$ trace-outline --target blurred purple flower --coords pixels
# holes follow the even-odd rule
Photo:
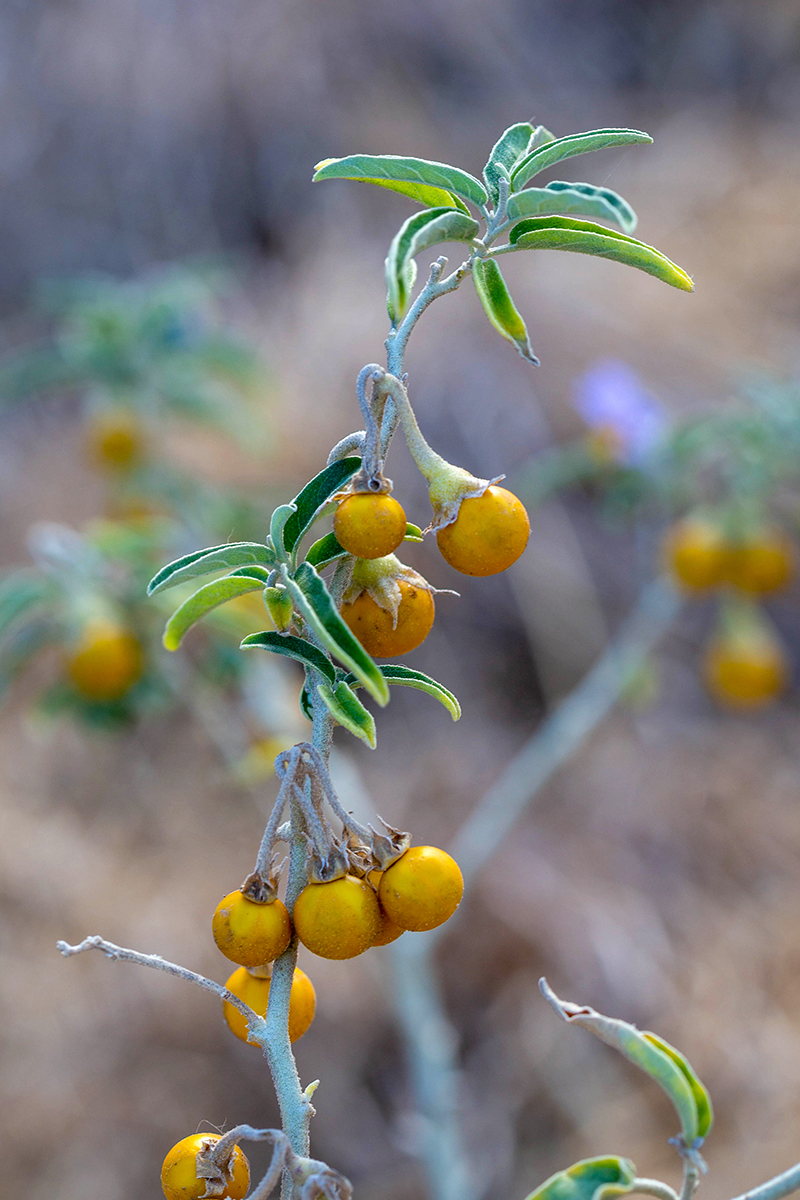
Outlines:
[[[603,359],[596,362],[576,381],[574,405],[594,435],[598,435],[613,453],[614,460],[630,465],[640,465],[667,428],[667,416],[662,406],[645,388],[639,377],[631,367],[621,360]]]

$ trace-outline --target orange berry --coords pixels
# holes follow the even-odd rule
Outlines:
[[[778,642],[771,637],[753,633],[740,636],[723,635],[716,638],[707,647],[703,662],[703,676],[711,695],[724,707],[739,709],[754,709],[766,706],[780,694],[787,684],[788,672],[786,660]]]
[[[212,930],[215,942],[222,953],[230,960],[244,967],[258,967],[272,961],[284,953],[289,944],[292,929],[288,911],[280,899],[259,903],[244,895],[239,889],[227,895],[218,905],[212,918]]]
[[[360,558],[369,559],[383,557],[394,552],[404,540],[407,522],[405,513],[401,505],[389,495],[359,492],[346,497],[339,505],[333,518],[333,531],[341,546],[350,553]]]
[[[314,953],[327,959],[347,959],[360,954],[373,944],[380,921],[380,908],[374,889],[364,880],[349,874],[328,882],[307,884],[295,902],[292,917],[299,940]]]
[[[724,581],[728,564],[729,545],[720,527],[707,519],[695,516],[690,516],[674,523],[668,531],[663,543],[662,554],[665,567],[678,585],[688,591],[702,591],[720,586]]]
[[[66,664],[68,674],[75,688],[87,699],[98,702],[109,702],[120,699],[140,678],[144,665],[142,648],[134,634],[128,629],[114,622],[98,620],[90,622],[84,629],[77,643],[72,649]]]
[[[373,947],[383,946],[391,943],[401,936],[405,930],[393,922],[380,907],[380,917],[378,931],[372,943]],[[383,872],[379,870],[373,870],[368,873],[367,879],[377,892]]]
[[[91,420],[87,434],[87,445],[90,456],[97,466],[114,471],[123,471],[134,465],[143,456],[144,442],[141,426],[138,421],[129,413],[118,411],[99,414]]]
[[[208,1195],[206,1178],[198,1178],[196,1171],[196,1160],[198,1153],[210,1149],[221,1137],[216,1134],[195,1134],[181,1140],[169,1151],[162,1166],[161,1183],[166,1200],[197,1200]],[[250,1182],[250,1170],[247,1158],[237,1144],[229,1156],[227,1172],[230,1176],[221,1192],[214,1193],[225,1200],[243,1200],[248,1191]]]
[[[384,871],[378,888],[381,906],[391,921],[404,929],[422,931],[433,929],[448,919],[457,909],[463,893],[463,877],[456,861],[443,850],[429,846],[410,847],[399,859]]]
[[[415,649],[425,640],[433,625],[435,610],[432,592],[428,589],[402,579],[397,582],[401,593],[396,624],[393,628],[391,611],[383,608],[364,590],[352,602],[343,604],[341,610],[342,618],[370,655],[379,658],[389,658],[405,654]]]
[[[488,576],[505,570],[519,558],[527,544],[530,532],[530,524],[526,510],[518,498],[506,489],[492,485],[481,496],[464,499],[461,503],[455,521],[439,530],[436,535],[440,551],[447,562],[457,570],[470,576]]]
[[[728,582],[739,589],[752,594],[766,594],[784,587],[791,579],[795,571],[795,556],[792,542],[780,529],[772,528],[761,531],[758,535],[743,540],[731,546],[729,553],[726,574]]]
[[[315,990],[311,981],[303,971],[296,967],[291,988],[288,1025],[290,1041],[295,1042],[307,1031],[314,1019],[316,1004]],[[243,1001],[259,1016],[266,1017],[271,979],[253,975],[244,967],[239,967],[226,981],[225,987]],[[243,1041],[248,1042],[247,1021],[242,1013],[228,1001],[223,1001],[223,1012],[227,1023],[234,1034]]]

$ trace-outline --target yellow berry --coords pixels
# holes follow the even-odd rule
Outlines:
[[[97,466],[114,471],[123,471],[134,465],[143,456],[144,440],[140,424],[131,414],[118,411],[100,414],[92,419],[87,434],[87,443],[90,456]]]
[[[393,922],[381,908],[378,931],[372,943],[373,947],[383,946],[391,943],[401,936],[405,930]],[[379,870],[373,870],[368,873],[367,878],[377,892],[383,872]]]
[[[456,861],[443,850],[429,846],[410,847],[395,863],[384,870],[379,886],[380,905],[392,922],[404,929],[422,931],[433,929],[448,919],[457,909],[463,893],[463,877]]]
[[[308,976],[301,969],[295,968],[290,997],[288,1029],[290,1040],[295,1042],[307,1031],[314,1019],[316,1004],[315,990]],[[266,1017],[270,988],[270,979],[253,975],[244,967],[239,967],[226,982],[226,988],[249,1006],[259,1016]],[[228,1001],[223,1001],[223,1010],[226,1021],[233,1033],[243,1041],[248,1042],[247,1021],[242,1013]]]
[[[211,1149],[221,1136],[216,1134],[195,1134],[181,1140],[169,1151],[162,1166],[161,1183],[166,1200],[199,1200],[208,1194],[206,1178],[197,1178],[196,1161],[197,1153]],[[249,1188],[250,1172],[248,1160],[239,1147],[235,1145],[229,1157],[227,1171],[229,1177],[223,1191],[215,1193],[224,1200],[243,1200]]]
[[[380,922],[380,908],[374,889],[364,880],[349,874],[328,882],[307,884],[295,902],[292,917],[299,940],[314,953],[327,959],[347,959],[360,954],[373,944]]]
[[[129,629],[110,621],[93,621],[86,626],[67,660],[67,672],[75,688],[87,699],[98,702],[109,702],[120,699],[140,678],[144,665],[142,648],[136,637]]]
[[[333,531],[341,546],[350,553],[360,558],[369,559],[383,557],[394,552],[404,540],[407,522],[405,513],[401,505],[389,495],[360,492],[346,497],[339,505],[334,516]]]
[[[663,544],[662,553],[665,567],[677,584],[687,591],[703,591],[720,586],[725,580],[729,554],[729,545],[720,526],[706,519],[695,516],[689,516],[673,524],[667,533]]]
[[[444,559],[459,572],[473,576],[488,576],[505,570],[518,559],[526,547],[530,532],[530,524],[526,510],[518,498],[504,488],[490,485],[482,495],[462,500],[455,521],[436,532],[437,542]]]
[[[397,622],[393,628],[391,611],[383,608],[365,591],[361,592],[354,601],[342,605],[341,612],[342,618],[370,655],[379,658],[391,658],[405,654],[415,649],[425,640],[433,625],[435,609],[432,591],[403,579],[398,581],[401,597],[397,612]]]
[[[739,589],[751,594],[766,594],[780,589],[788,584],[795,571],[795,558],[792,542],[779,528],[764,529],[756,536],[749,537],[731,546],[728,556],[726,580]]]
[[[753,709],[765,707],[785,689],[788,677],[787,663],[779,643],[772,638],[754,635],[737,637],[723,635],[712,640],[705,653],[703,663],[703,676],[711,694],[722,706],[737,709]]]
[[[257,903],[237,889],[225,897],[217,906],[212,921],[212,930],[215,942],[222,953],[230,960],[244,967],[258,967],[272,961],[285,952],[291,938],[291,923],[287,909],[279,898],[267,903]]]

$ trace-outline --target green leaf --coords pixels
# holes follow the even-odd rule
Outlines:
[[[656,1036],[639,1031],[635,1026],[615,1018],[606,1017],[587,1006],[581,1006],[560,1000],[550,988],[545,980],[541,978],[539,986],[542,993],[560,1017],[569,1024],[577,1025],[588,1030],[601,1040],[618,1051],[647,1074],[666,1092],[679,1116],[683,1140],[687,1147],[694,1147],[704,1136],[701,1132],[701,1117],[695,1092],[695,1082],[702,1090],[703,1103],[707,1102],[707,1094],[684,1059],[659,1047]],[[710,1126],[710,1106],[702,1119],[707,1131]]]
[[[333,690],[325,683],[317,683],[317,692],[336,722],[348,729],[353,735],[367,743],[373,750],[376,746],[376,728],[373,716],[361,703],[346,682],[340,681]]]
[[[206,584],[185,600],[172,615],[167,623],[162,640],[165,647],[173,651],[177,649],[189,628],[215,608],[229,600],[252,591],[263,590],[269,575],[267,569],[254,566],[242,568],[222,578]]]
[[[631,233],[637,224],[637,217],[630,205],[618,194],[609,189],[581,183],[574,184],[556,181],[543,188],[530,188],[515,194],[510,198],[507,207],[508,218],[513,221],[526,217],[558,213],[570,213],[609,220],[619,225],[624,234]]]
[[[295,604],[315,634],[332,656],[339,660],[366,688],[382,706],[389,702],[389,688],[376,665],[342,619],[323,581],[310,563],[303,562],[293,577],[284,569],[284,579],[293,597]]]
[[[347,554],[334,534],[330,533],[312,544],[305,556],[305,560],[316,568],[321,569]],[[423,537],[421,529],[411,523],[407,523],[404,541],[423,542]]]
[[[283,559],[288,552],[285,542],[285,528],[290,520],[295,515],[296,509],[294,502],[278,506],[273,512],[270,521],[270,538],[279,558]]]
[[[514,191],[519,190],[535,175],[558,162],[568,158],[601,149],[639,143],[652,143],[652,138],[645,132],[628,129],[603,129],[565,136],[546,143],[528,153],[512,172],[511,183]]]
[[[289,657],[318,672],[334,684],[336,680],[335,668],[325,654],[307,641],[296,636],[266,631],[249,635],[241,641],[241,648],[263,648],[278,654]]]
[[[336,461],[325,468],[311,480],[291,502],[294,511],[287,520],[283,528],[283,543],[290,554],[313,522],[318,512],[352,477],[361,465],[361,457],[351,456]]]
[[[549,249],[577,252],[611,259],[644,271],[681,290],[693,291],[693,282],[687,273],[653,247],[616,231],[585,221],[561,217],[539,217],[523,221],[513,227],[509,234],[510,242],[522,249]]]
[[[525,1200],[608,1200],[635,1190],[636,1168],[630,1160],[614,1156],[607,1156],[578,1161],[567,1169],[553,1175],[530,1194]]]
[[[496,205],[498,200],[498,185],[501,177],[510,180],[511,172],[526,154],[530,148],[530,141],[534,134],[534,126],[528,122],[522,122],[513,125],[505,130],[493,147],[483,171],[483,175],[492,203]]]
[[[470,174],[454,167],[434,161],[390,155],[376,156],[358,154],[339,159],[328,159],[318,164],[313,177],[314,182],[336,178],[370,182],[385,186],[398,182],[437,188],[467,200],[481,208],[487,201],[488,197],[480,181]]]
[[[405,222],[391,243],[385,265],[388,294],[387,305],[391,320],[398,322],[406,310],[410,292],[416,277],[416,264],[413,259],[417,254],[434,245],[449,241],[472,241],[479,232],[478,223],[467,214],[447,208],[434,208],[414,215]]]
[[[704,1139],[710,1131],[714,1118],[712,1103],[708,1092],[683,1054],[659,1036],[651,1032],[645,1032],[643,1036],[674,1061],[685,1076],[693,1093],[698,1112],[698,1136]]]
[[[146,594],[151,595],[191,579],[221,570],[251,564],[258,564],[269,567],[274,566],[276,561],[275,553],[269,545],[252,542],[234,542],[201,550],[184,556],[170,563],[161,569],[150,582]]]
[[[338,175],[332,176],[324,173],[329,165],[343,160],[327,159],[317,165],[313,181],[318,181],[333,177],[350,179],[354,181],[370,184],[401,194],[426,207],[440,206],[458,208],[466,212],[467,208],[459,198],[443,188],[410,182],[349,175]]]
[[[447,689],[432,678],[421,672],[402,666],[390,664],[385,664],[378,667],[382,675],[390,684],[398,686],[408,686],[427,693],[440,701],[451,715],[454,721],[460,720],[461,714],[461,707],[456,697]],[[358,682],[353,675],[347,675],[345,681],[352,686],[358,686]]]
[[[524,321],[515,306],[498,265],[493,259],[474,261],[472,274],[478,296],[491,323],[503,337],[515,346],[523,358],[534,365],[538,365],[539,360],[533,353]]]

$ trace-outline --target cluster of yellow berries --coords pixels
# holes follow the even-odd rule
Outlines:
[[[437,543],[445,560],[459,572],[473,576],[486,576],[504,571],[519,558],[527,544],[531,527],[524,506],[509,490],[490,484],[481,495],[462,499],[455,520],[437,531]],[[417,648],[432,630],[435,612],[432,590],[421,577],[408,571],[394,573],[399,599],[388,607],[374,590],[366,586],[342,604],[341,616],[369,654],[379,658],[397,657]],[[332,524],[337,541],[347,552],[362,560],[390,559],[406,537],[406,515],[400,503],[388,494],[356,491],[345,497],[339,504]]]
[[[789,671],[786,655],[774,630],[755,605],[755,600],[777,591],[790,583],[795,573],[795,552],[791,540],[779,527],[767,526],[732,540],[720,525],[704,517],[693,515],[676,522],[667,533],[663,549],[665,566],[679,587],[692,595],[726,588],[736,604],[731,617],[706,647],[703,663],[703,677],[710,692],[723,706],[743,709],[763,707],[780,694],[786,685]]]
[[[431,930],[453,915],[463,894],[463,880],[457,864],[448,853],[429,845],[409,848],[383,871],[372,870],[363,878],[349,872],[327,882],[309,882],[298,896],[291,918],[283,902],[272,894],[266,899],[256,898],[247,886],[224,897],[215,910],[212,923],[213,936],[220,951],[239,966],[224,985],[262,1017],[266,1014],[270,988],[269,965],[289,947],[293,926],[300,942],[313,953],[327,959],[349,959],[372,947],[386,945],[407,930]],[[291,990],[289,1021],[290,1040],[295,1041],[307,1031],[313,1021],[316,1000],[313,986],[306,974],[297,968]],[[247,1024],[242,1014],[230,1003],[223,1004],[226,1023],[241,1040],[247,1041]]]

